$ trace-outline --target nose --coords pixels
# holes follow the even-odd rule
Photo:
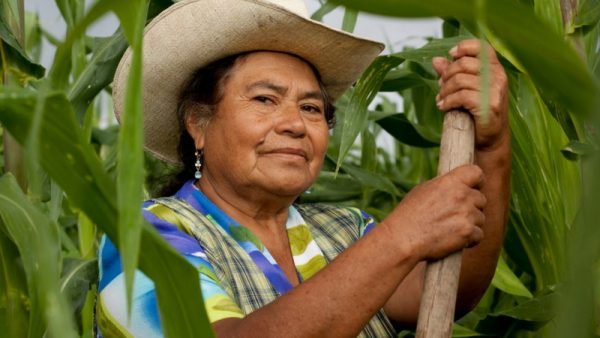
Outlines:
[[[295,137],[303,137],[306,133],[306,125],[301,111],[299,106],[294,103],[289,102],[282,105],[280,112],[276,117],[275,126],[275,131],[280,134],[286,134]]]

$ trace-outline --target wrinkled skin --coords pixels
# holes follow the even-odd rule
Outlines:
[[[348,249],[312,278],[300,284],[297,278],[285,229],[288,207],[316,178],[324,157],[327,141],[327,125],[323,115],[323,103],[315,76],[304,61],[286,54],[257,51],[235,66],[224,86],[225,95],[218,104],[216,114],[203,130],[190,120],[187,126],[198,147],[205,150],[203,177],[196,184],[214,203],[253,232],[265,245],[296,287],[288,293],[242,319],[225,319],[214,323],[215,332],[222,337],[252,336],[269,337],[330,337],[355,336],[378,309],[383,307],[389,317],[401,324],[415,325],[424,276],[424,262],[440,258],[467,247],[464,255],[458,302],[459,313],[472,308],[484,292],[492,277],[503,238],[507,207],[510,166],[510,148],[507,115],[507,85],[506,76],[493,51],[489,48],[491,62],[490,117],[486,122],[481,117],[479,103],[479,41],[466,39],[450,52],[452,59],[435,58],[433,64],[440,77],[440,92],[437,99],[441,112],[466,107],[476,120],[476,164],[462,167],[417,186],[403,200],[375,229]]]

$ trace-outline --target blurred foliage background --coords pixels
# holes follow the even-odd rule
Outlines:
[[[503,252],[493,282],[478,307],[455,324],[454,336],[535,337],[600,337],[600,182],[599,131],[600,123],[600,0],[478,0],[448,1],[339,0],[335,2],[324,1],[312,18],[319,20],[339,6],[346,6],[342,29],[352,31],[359,11],[406,17],[443,17],[443,38],[432,38],[426,46],[379,57],[360,79],[337,103],[337,125],[332,133],[326,163],[315,185],[300,198],[305,202],[321,202],[357,206],[382,219],[412,187],[435,175],[442,117],[433,100],[439,87],[430,62],[433,56],[445,55],[458,40],[473,36],[485,39],[495,47],[510,78],[510,117],[513,151],[513,164],[510,220]],[[24,12],[24,0],[6,0],[0,3],[0,46],[2,86],[0,92],[0,332],[8,337],[91,337],[97,272],[96,250],[100,234],[107,233],[123,253],[129,284],[136,266],[153,279],[157,286],[161,319],[167,337],[211,336],[201,300],[196,272],[140,218],[139,199],[155,195],[177,169],[142,153],[140,94],[141,37],[142,25],[172,3],[168,0],[98,0],[86,11],[82,0],[55,0],[68,29],[65,39],[57,39],[40,26],[35,14]],[[101,123],[110,112],[110,85],[118,60],[129,44],[135,55],[128,88],[128,116],[121,127]],[[109,11],[115,13],[122,26],[110,37],[101,38],[85,35],[86,28]],[[43,39],[57,47],[51,68],[45,69],[38,63]],[[385,92],[399,93],[403,100],[396,103],[378,94]],[[392,147],[379,142],[386,133],[394,140]],[[191,295],[182,299],[174,296],[180,292]]]

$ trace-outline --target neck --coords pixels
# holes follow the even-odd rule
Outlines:
[[[296,197],[275,196],[258,191],[245,189],[233,189],[227,186],[222,186],[214,184],[208,177],[203,177],[194,184],[210,199],[210,200],[228,215],[258,235],[261,233],[265,234],[269,233],[273,234],[285,232],[285,227],[288,216],[288,208],[292,204]]]

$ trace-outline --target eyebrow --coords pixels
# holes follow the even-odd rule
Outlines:
[[[264,88],[272,90],[276,92],[281,95],[284,95],[288,90],[288,88],[284,86],[278,85],[268,80],[260,80],[246,86],[246,91],[250,91],[256,88]],[[316,99],[324,101],[324,97],[320,91],[309,91],[302,93],[300,99]]]

